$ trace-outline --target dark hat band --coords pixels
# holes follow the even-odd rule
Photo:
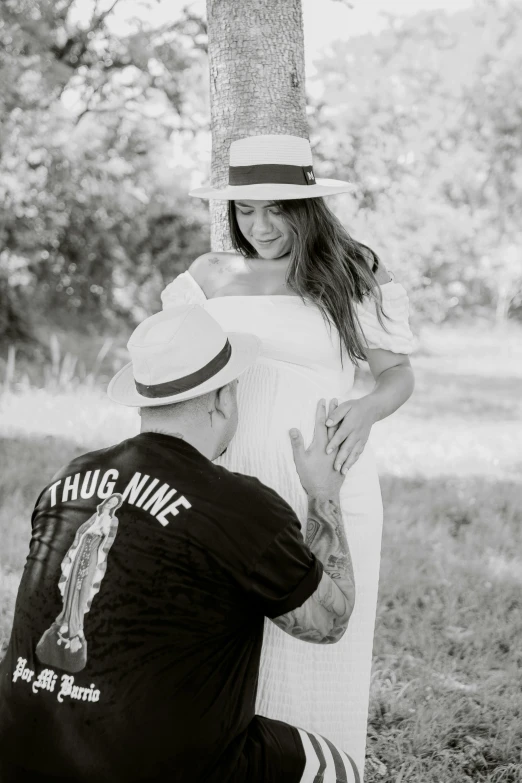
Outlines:
[[[159,384],[151,385],[142,384],[135,380],[135,385],[139,394],[147,398],[158,398],[167,397],[186,392],[198,386],[211,378],[226,366],[231,356],[231,346],[228,338],[223,348],[209,363],[199,370],[176,380]]]
[[[282,164],[261,164],[249,166],[229,166],[229,186],[236,186],[260,184],[280,184],[303,185],[315,185],[316,183],[313,166],[298,166]]]

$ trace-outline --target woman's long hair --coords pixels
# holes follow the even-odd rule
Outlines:
[[[355,303],[360,303],[366,295],[375,300],[378,318],[384,329],[381,292],[375,274],[379,264],[378,256],[370,248],[352,239],[341,223],[321,198],[306,199],[274,201],[274,205],[282,212],[293,234],[293,241],[286,281],[289,288],[305,299],[311,300],[317,305],[326,321],[336,327],[340,338],[341,356],[344,348],[351,361],[357,364],[359,360],[365,360],[367,348],[356,312]],[[245,238],[239,229],[234,202],[229,200],[228,215],[233,248],[247,258],[258,257],[254,248]]]

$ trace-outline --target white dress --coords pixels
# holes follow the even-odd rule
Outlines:
[[[311,440],[317,402],[321,397],[349,399],[354,379],[354,365],[346,358],[342,369],[337,332],[329,329],[316,306],[292,295],[226,296],[209,300],[188,271],[178,276],[161,294],[164,308],[186,303],[201,304],[220,324],[224,330],[256,334],[262,342],[261,357],[240,377],[238,389],[239,423],[235,437],[218,463],[231,470],[255,476],[278,492],[296,512],[302,524],[306,521],[307,501],[295,468],[288,431],[292,426],[301,429],[306,443]],[[373,639],[379,574],[382,516],[380,488],[372,451],[368,445],[356,464],[349,471],[341,492],[343,519],[352,556],[356,586],[356,604],[347,632],[338,644],[326,646],[297,641],[266,619],[256,712],[322,734],[349,753],[362,772],[364,765]],[[372,300],[358,306],[358,316],[369,346],[406,354],[412,350],[412,337],[408,323],[408,298],[402,286],[391,281],[381,286],[387,332],[380,327]]]

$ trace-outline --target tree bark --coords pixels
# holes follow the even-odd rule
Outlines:
[[[289,134],[308,138],[305,91],[304,45],[301,0],[207,0],[207,12],[209,49],[212,148],[211,181],[213,186],[220,187],[228,184],[229,145],[236,139],[259,134]],[[212,250],[225,250],[231,247],[226,217],[226,202],[211,201],[211,236]]]

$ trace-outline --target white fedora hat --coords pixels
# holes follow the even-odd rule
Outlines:
[[[243,198],[254,200],[283,200],[321,197],[351,191],[353,187],[352,183],[331,179],[315,179],[310,142],[302,137],[281,134],[252,136],[232,142],[230,149],[229,184],[224,188],[202,187],[191,190],[189,195],[205,199],[236,200]]]
[[[120,370],[109,383],[108,395],[113,401],[127,406],[142,407],[159,406],[186,400],[206,394],[229,383],[255,362],[260,350],[260,341],[253,335],[234,333],[225,333],[217,322],[199,305],[184,305],[160,312],[146,319],[134,330],[127,345],[132,361]]]

